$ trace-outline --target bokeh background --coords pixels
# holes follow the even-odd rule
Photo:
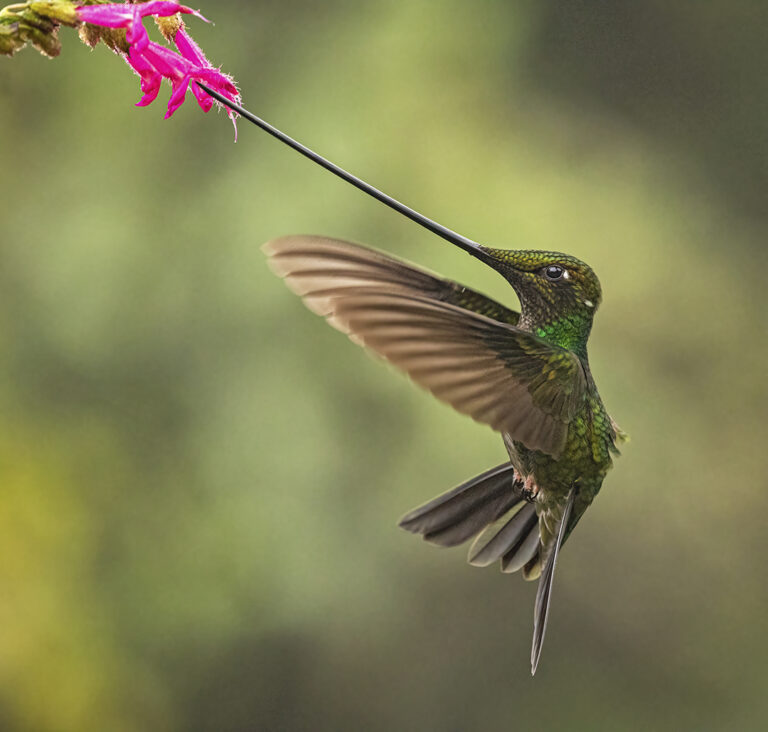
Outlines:
[[[766,447],[768,163],[768,7],[746,2],[476,2],[248,1],[202,7],[217,25],[189,24],[210,57],[238,78],[248,107],[328,156],[454,229],[492,246],[562,249],[591,263],[603,281],[604,299],[591,340],[591,360],[605,403],[633,438],[561,557],[547,641],[538,675],[532,680],[528,663],[535,587],[514,576],[466,566],[464,549],[437,550],[395,527],[400,514],[505,458],[499,437],[433,400],[311,315],[266,268],[259,245],[286,233],[319,233],[369,243],[516,304],[514,295],[494,273],[241,122],[237,145],[225,115],[202,115],[190,100],[170,122],[162,120],[168,88],[153,107],[137,109],[138,80],[103,46],[91,52],[66,28],[62,56],[50,62],[29,48],[0,66],[0,729],[17,731],[252,730],[763,730],[768,722],[768,451]]]

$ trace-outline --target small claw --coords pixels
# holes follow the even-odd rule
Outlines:
[[[522,493],[525,499],[529,502],[534,502],[539,492],[539,488],[535,481],[533,474],[526,476],[522,489]]]

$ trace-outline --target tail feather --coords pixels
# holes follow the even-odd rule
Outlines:
[[[400,526],[413,533],[422,534],[426,540],[445,546],[454,546],[476,536],[470,548],[468,560],[473,566],[487,566],[500,559],[502,572],[511,573],[522,569],[523,577],[528,580],[539,578],[534,613],[534,631],[531,658],[532,675],[537,671],[547,624],[555,569],[559,551],[569,529],[576,491],[572,489],[565,503],[537,513],[537,505],[526,502],[515,480],[515,472],[510,463],[504,463],[468,481],[406,514],[400,521]]]
[[[505,573],[513,573],[517,571],[530,561],[539,555],[540,547],[540,536],[539,531],[538,522],[536,519],[533,523],[528,533],[519,544],[514,547],[502,558],[501,565],[501,571]]]
[[[568,526],[573,507],[576,490],[572,488],[563,510],[556,539],[546,560],[539,582],[535,604],[534,619],[534,632],[531,656],[531,674],[535,674],[540,658],[548,618],[554,574],[558,555]]]
[[[542,567],[541,562],[541,552],[536,552],[533,557],[526,562],[522,569],[523,578],[527,581],[532,581],[538,579],[541,575],[541,571]]]
[[[408,513],[400,520],[399,525],[410,532],[422,534],[426,540],[444,546],[454,546],[462,543],[472,537],[522,501],[522,496],[514,488],[514,470],[508,462],[489,470]]]
[[[497,525],[490,525],[478,536],[470,547],[468,560],[471,565],[482,567],[487,566],[500,559],[510,559],[525,541],[532,530],[538,542],[537,520],[534,506],[529,503],[517,506],[518,510],[510,517],[505,516],[501,521],[507,520],[500,529]]]

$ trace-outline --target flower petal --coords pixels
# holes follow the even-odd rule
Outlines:
[[[141,51],[145,49],[149,42],[149,37],[145,28],[143,25],[141,16],[139,10],[139,6],[134,6],[133,16],[132,21],[126,30],[126,39],[130,47]]]
[[[178,3],[161,0],[136,4],[122,3],[77,6],[76,11],[78,17],[81,21],[105,27],[117,28],[128,27],[134,20],[134,11],[138,11],[139,17],[154,15],[165,17],[178,13],[194,15],[208,22],[199,12]]]
[[[200,12],[189,7],[178,3],[161,0],[151,2],[146,2],[138,5],[141,9],[141,14],[143,18],[149,15],[156,15],[162,17],[168,17],[177,13],[188,14],[194,15],[206,22],[209,22]]]
[[[194,70],[194,66],[181,56],[170,49],[157,43],[150,41],[147,46],[141,53],[153,67],[158,72],[163,76],[171,80],[189,75]]]
[[[176,80],[172,82],[173,90],[168,105],[167,111],[165,115],[165,119],[170,118],[177,109],[183,104],[190,80],[189,76],[185,76],[182,80]]]
[[[198,66],[212,66],[196,42],[191,37],[182,26],[175,35],[174,41],[180,54],[188,60]]]
[[[162,79],[162,77],[143,56],[132,48],[126,58],[127,62],[132,68],[141,78],[141,89],[144,94],[142,98],[135,106],[145,106],[151,103],[158,95]]]
[[[213,106],[214,100],[212,97],[199,87],[197,83],[193,83],[190,88],[203,112],[208,113]]]
[[[104,27],[117,28],[127,27],[132,22],[133,16],[133,6],[126,4],[110,4],[105,5],[78,6],[76,10],[79,20]]]

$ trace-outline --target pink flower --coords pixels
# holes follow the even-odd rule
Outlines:
[[[80,20],[86,22],[105,27],[116,28],[128,27],[139,18],[154,15],[162,17],[167,17],[178,13],[195,15],[205,20],[199,12],[178,3],[161,0],[134,4],[125,3],[78,6],[76,10]]]
[[[174,39],[179,53],[150,40],[142,22],[143,18],[149,16],[167,17],[177,13],[192,14],[205,20],[200,13],[176,2],[157,1],[135,4],[106,4],[77,7],[77,14],[81,21],[108,28],[126,28],[126,39],[129,45],[126,61],[140,77],[143,96],[136,106],[146,106],[156,99],[163,78],[170,80],[172,91],[165,119],[169,118],[183,104],[190,82],[201,81],[233,101],[239,103],[240,96],[232,78],[212,66],[199,47],[188,34],[183,25],[175,32]],[[204,112],[208,112],[215,101],[196,84],[192,82],[192,91]],[[227,110],[234,124],[234,115]]]

